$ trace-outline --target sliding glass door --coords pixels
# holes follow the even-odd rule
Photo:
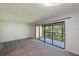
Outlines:
[[[55,23],[57,24],[53,24],[53,44],[60,47],[64,48],[64,23]]]
[[[43,41],[44,41],[44,25],[40,25],[40,40]]]
[[[60,22],[58,23],[54,23],[50,24],[40,25],[36,26],[36,38],[40,39],[40,40],[50,44],[55,45],[59,47],[64,48],[64,38],[65,34],[64,31],[65,33],[64,28],[64,22]]]
[[[40,27],[38,26],[36,26],[36,36],[35,34],[36,38],[36,39],[40,39]]]
[[[52,44],[52,25],[45,25],[45,42]]]

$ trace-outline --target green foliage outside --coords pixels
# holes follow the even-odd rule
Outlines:
[[[61,41],[64,41],[64,23],[56,23],[58,24],[49,25],[45,25],[45,32],[44,30],[44,26],[39,26],[40,28],[40,37],[44,37],[44,33],[45,33],[45,37],[52,39],[52,37],[54,38],[53,39]],[[38,28],[37,27],[37,29],[38,29]],[[39,32],[38,33],[39,35]],[[53,35],[54,36],[52,36],[52,35]]]
[[[63,23],[58,23],[60,24],[56,24],[52,26],[50,25],[45,26],[45,37],[52,39],[52,36],[53,38],[53,39],[61,41],[64,41],[64,27]],[[53,31],[52,29],[53,27]],[[53,33],[53,36],[52,35]]]

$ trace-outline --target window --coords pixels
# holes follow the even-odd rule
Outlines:
[[[39,38],[40,40],[45,42],[51,44],[58,46],[62,48],[64,48],[64,37],[65,35],[64,30],[65,26],[64,28],[64,22],[57,22],[59,23],[54,23],[50,24],[40,25],[36,26],[36,38]]]

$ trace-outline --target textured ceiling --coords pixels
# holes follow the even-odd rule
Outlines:
[[[48,17],[52,16],[50,17],[55,17],[60,15],[69,13],[74,12],[79,10],[79,4],[77,3],[73,4],[69,3],[70,4],[67,3],[59,4],[52,6],[46,6],[40,3],[21,3],[23,4],[19,3],[20,4],[16,3],[17,4],[13,3],[14,4],[11,3],[7,4],[9,3],[3,4],[1,2],[0,7],[0,17],[1,19],[0,20],[13,21],[23,22],[30,23],[34,23],[36,21],[42,20],[44,18]]]

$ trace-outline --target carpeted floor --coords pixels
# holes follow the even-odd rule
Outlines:
[[[9,48],[7,48],[1,51],[0,53],[1,55],[12,56],[76,56],[76,55],[64,50],[64,49],[59,48],[55,46],[51,45],[48,44],[35,39],[28,39],[30,40],[25,40],[17,41],[15,45],[14,45]]]

